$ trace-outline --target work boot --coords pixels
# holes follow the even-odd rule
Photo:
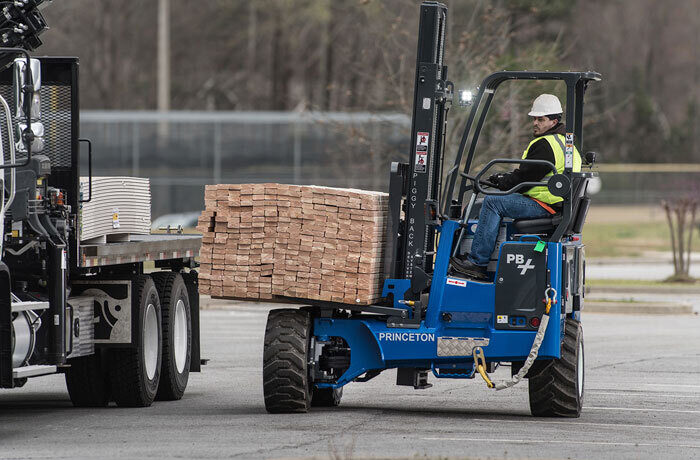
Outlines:
[[[451,257],[451,263],[452,269],[459,274],[463,275],[467,277],[476,279],[481,280],[486,280],[488,279],[486,267],[477,265],[468,260],[462,260],[456,257]]]

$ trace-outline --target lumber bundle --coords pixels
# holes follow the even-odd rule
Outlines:
[[[200,262],[200,293],[215,297],[249,299],[272,299],[279,296],[357,304],[370,304],[380,299],[388,199],[388,194],[353,189],[275,184],[259,184],[209,185],[205,191],[205,209],[200,217],[198,228],[203,234]]]

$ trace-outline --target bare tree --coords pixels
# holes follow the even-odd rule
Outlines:
[[[671,201],[663,201],[662,206],[666,213],[669,229],[673,256],[674,270],[674,275],[670,277],[667,281],[693,282],[695,281],[689,274],[692,250],[692,238],[697,222],[697,212],[700,199],[696,197],[682,197]]]
[[[84,107],[105,108],[155,108],[155,82],[156,30],[155,25],[156,13],[155,2],[143,0],[73,0],[52,5],[45,10],[51,29],[43,38],[46,44],[41,49],[42,53],[62,55],[78,55],[81,60],[81,100]],[[150,47],[143,45],[150,42]]]
[[[697,0],[677,0],[672,7],[655,0],[577,0],[449,0],[448,49],[449,78],[461,87],[474,86],[487,74],[501,69],[589,69],[601,71],[605,79],[587,98],[587,146],[603,149],[607,161],[654,162],[659,161],[700,162],[700,145],[697,134],[700,123],[700,11]],[[246,110],[293,109],[391,111],[408,113],[412,105],[419,4],[413,0],[204,0],[171,0],[172,109]],[[125,109],[155,108],[156,2],[145,0],[62,0],[43,10],[52,29],[42,37],[45,43],[40,53],[80,56],[82,64],[81,104],[86,108]],[[531,89],[507,88],[506,99],[496,101],[503,109],[491,115],[479,150],[489,154],[505,147],[511,152],[528,139],[521,112],[535,92],[546,88],[535,86]],[[464,113],[450,113],[457,126],[464,121]]]

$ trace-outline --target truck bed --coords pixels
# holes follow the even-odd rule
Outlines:
[[[191,235],[152,234],[150,235],[132,235],[129,242],[102,243],[81,245],[79,249],[79,267],[84,268],[114,265],[139,262],[186,258],[199,256],[202,239],[201,235]]]

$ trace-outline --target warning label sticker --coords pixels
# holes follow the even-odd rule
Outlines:
[[[465,280],[454,279],[452,278],[447,278],[446,284],[451,285],[453,285],[461,287],[466,287],[467,283]]]
[[[416,139],[416,152],[415,159],[414,172],[426,173],[427,169],[427,154],[430,134],[427,132],[418,132]]]
[[[416,158],[414,170],[416,172],[426,173],[427,152],[423,151],[416,151]]]
[[[573,158],[574,144],[573,146],[574,134],[572,133],[567,133],[565,137],[566,141],[565,154],[565,168],[569,169],[573,167]]]
[[[508,322],[508,315],[498,315],[497,318],[497,323],[502,324],[507,324]]]
[[[418,132],[417,135],[417,146],[423,146],[427,147],[428,146],[429,138],[429,133],[427,132]]]
[[[112,220],[112,225],[113,229],[116,229],[120,227],[119,218],[119,211],[118,207],[113,209]]]

